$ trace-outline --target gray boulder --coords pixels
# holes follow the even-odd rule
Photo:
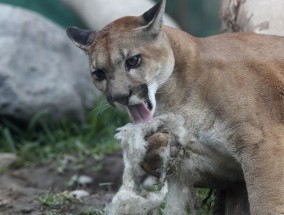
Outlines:
[[[84,53],[75,47],[66,36],[65,30],[43,17],[35,13],[16,7],[0,4],[0,110],[0,117],[6,116],[21,120],[27,121],[39,112],[44,111],[49,119],[53,121],[67,120],[71,119],[80,120],[84,120],[84,111],[93,105],[94,100],[97,96],[89,75],[88,60]]]

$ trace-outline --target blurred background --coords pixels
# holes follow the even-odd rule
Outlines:
[[[88,212],[90,206],[92,211],[103,208],[106,202],[104,193],[103,197],[90,201],[85,213],[81,203],[77,207],[65,205],[75,203],[67,200],[65,190],[71,190],[81,186],[81,175],[91,185],[83,188],[92,194],[102,191],[114,192],[119,186],[123,169],[123,163],[119,145],[114,139],[115,129],[129,122],[128,116],[124,111],[120,111],[111,107],[95,88],[92,84],[89,72],[87,56],[70,42],[65,33],[65,29],[70,26],[99,30],[111,21],[119,17],[127,15],[140,15],[153,6],[155,1],[147,0],[45,0],[0,0],[0,157],[0,214],[38,214],[37,211],[42,210],[46,212],[40,214],[94,214],[103,214],[99,212]],[[219,15],[220,0],[167,0],[165,24],[180,28],[197,37],[204,37],[220,33],[221,27]],[[15,196],[15,189],[22,194]],[[204,198],[206,192],[201,192],[201,197]],[[210,214],[206,208],[204,214]]]
[[[174,1],[172,0],[168,0],[166,10],[169,15],[180,25],[182,29],[197,37],[203,37],[208,36],[219,33],[221,26],[220,15],[219,17],[220,1],[218,0],[178,0]],[[0,0],[0,3],[4,3],[22,7],[39,13],[57,23],[63,27],[74,26],[82,27],[86,26],[82,20],[66,5],[63,2],[65,1],[55,0],[42,1],[28,0]],[[132,15],[131,11],[129,11],[129,14],[124,15]],[[83,2],[88,2],[88,0],[83,0]],[[158,3],[158,0],[154,1]]]
[[[126,15],[140,15],[152,6],[155,2],[150,0],[132,1],[128,0],[110,1],[106,5],[104,0],[50,0],[46,1],[24,0],[0,0],[0,50],[2,58],[0,64],[0,151],[19,154],[29,160],[37,159],[40,155],[43,159],[67,153],[75,151],[79,152],[95,148],[99,146],[107,151],[112,150],[113,146],[113,134],[116,127],[125,123],[129,120],[126,114],[114,109],[107,104],[92,85],[89,75],[87,57],[69,41],[65,34],[65,29],[70,26],[77,26],[83,28],[99,29],[114,19]],[[169,25],[180,28],[197,37],[205,37],[219,33],[221,27],[219,15],[220,0],[184,0],[172,1],[168,0],[167,4],[165,22]],[[110,145],[105,143],[110,141]],[[116,144],[115,149],[119,148]]]

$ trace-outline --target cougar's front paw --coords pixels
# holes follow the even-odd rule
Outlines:
[[[169,134],[165,132],[160,132],[152,135],[148,137],[146,137],[147,146],[146,153],[144,159],[140,164],[141,168],[147,173],[151,175],[156,177],[160,177],[162,172],[165,165],[165,160],[167,155],[167,151],[169,140]]]
[[[184,119],[178,115],[170,114],[159,116],[154,119],[154,120],[144,127],[143,132],[145,136],[146,146],[146,152],[143,160],[140,164],[141,168],[146,172],[151,175],[160,178],[162,173],[165,173],[165,169],[167,165],[169,158],[177,157],[181,143],[181,142],[185,142],[185,136],[187,132],[184,127]]]

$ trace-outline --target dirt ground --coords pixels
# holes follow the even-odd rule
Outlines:
[[[121,153],[109,155],[100,160],[87,157],[79,161],[75,158],[71,156],[67,157],[62,160],[52,162],[47,164],[43,164],[32,167],[25,167],[9,170],[0,175],[0,215],[72,215],[88,215],[99,214],[106,204],[110,202],[113,195],[120,185],[121,181],[121,177],[123,170],[123,162]],[[49,194],[53,195],[65,193],[80,189],[82,189],[90,193],[90,196],[84,198],[80,201],[74,201],[66,198],[63,203],[48,204],[50,200],[46,199],[47,204],[39,199]],[[90,176],[93,180],[91,184],[82,186],[76,182],[76,178],[82,175]],[[98,211],[96,214],[94,211]]]

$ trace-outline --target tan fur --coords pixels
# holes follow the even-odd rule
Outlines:
[[[284,38],[269,36],[260,36],[248,33],[230,34],[220,35],[204,39],[196,39],[172,29],[166,28],[165,32],[170,39],[176,61],[176,68],[171,79],[158,92],[157,102],[171,104],[158,111],[162,113],[174,110],[188,119],[188,127],[201,135],[212,129],[216,129],[216,136],[221,135],[224,139],[223,146],[230,155],[235,158],[242,168],[248,191],[251,214],[279,214],[284,212],[284,127],[283,122],[284,106]],[[184,58],[191,55],[192,58]],[[208,143],[212,142],[209,137]]]
[[[154,82],[157,86],[155,116],[171,112],[183,116],[186,120],[186,127],[188,131],[197,140],[184,143],[195,155],[192,169],[198,169],[195,185],[205,187],[217,187],[241,180],[245,180],[248,192],[251,214],[256,215],[279,214],[284,212],[284,38],[275,36],[262,36],[251,33],[244,33],[224,34],[201,39],[193,37],[179,30],[164,26],[158,34],[151,34],[148,38],[143,28],[147,24],[139,17],[127,17],[116,21],[109,25],[102,32],[96,33],[96,38],[86,51],[89,55],[91,68],[106,69],[110,78],[106,81],[100,82],[95,81],[95,85],[107,95],[114,92],[124,93],[130,88],[134,88],[142,84],[150,85]],[[127,73],[124,68],[124,62],[127,57],[139,53],[142,57],[142,61],[139,67]],[[128,100],[134,104],[141,100],[143,96],[136,90],[137,98]],[[116,102],[115,106],[122,106]]]

